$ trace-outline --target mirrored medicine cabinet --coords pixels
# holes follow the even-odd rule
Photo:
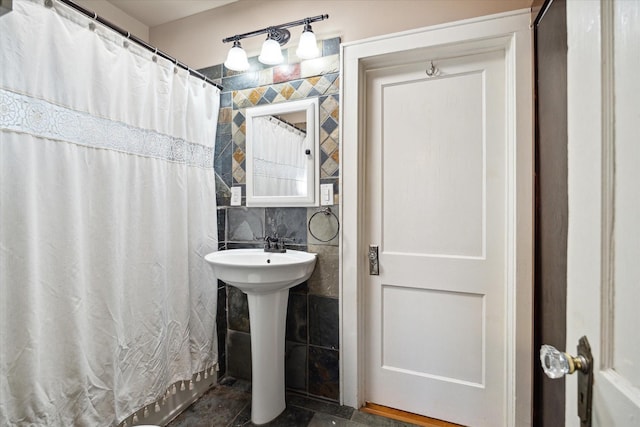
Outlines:
[[[248,108],[245,113],[246,121],[246,206],[265,207],[319,206],[319,104],[317,98],[299,100]]]

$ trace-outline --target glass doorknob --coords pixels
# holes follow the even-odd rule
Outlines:
[[[542,345],[540,349],[540,361],[545,374],[552,379],[561,378],[567,374],[571,374],[578,370],[577,381],[578,393],[576,393],[578,414],[581,427],[591,427],[593,395],[593,371],[594,361],[590,345],[586,336],[582,336],[579,340],[577,348],[578,357],[571,356],[567,353],[559,351],[551,345]]]
[[[571,374],[578,370],[584,372],[588,372],[589,368],[587,359],[581,355],[574,357],[566,353],[558,351],[555,347],[548,345],[542,345],[540,351],[540,359],[544,372],[549,378],[554,379],[560,378],[567,374]]]

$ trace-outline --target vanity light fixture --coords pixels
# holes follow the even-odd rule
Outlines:
[[[297,56],[302,59],[309,59],[314,58],[319,56],[319,51],[316,38],[313,32],[309,23],[306,23],[302,34],[301,35],[298,47],[296,51]]]
[[[274,65],[279,64],[283,62],[283,56],[281,51],[280,44],[276,39],[277,38],[273,36],[271,31],[262,46],[261,53],[258,59],[261,63],[268,65]]]
[[[229,51],[226,59],[224,63],[225,67],[237,71],[244,71],[249,69],[249,65],[247,56],[246,52],[242,48],[239,40],[234,40],[233,47]]]
[[[287,28],[304,25],[304,29],[296,52],[297,56],[303,59],[309,59],[317,57],[320,55],[315,35],[311,28],[311,23],[327,19],[328,15],[324,14],[270,27],[265,28],[247,33],[236,35],[222,39],[223,43],[233,42],[233,46],[230,50],[224,63],[225,67],[235,71],[246,71],[249,67],[246,52],[241,48],[240,40],[246,38],[263,34],[267,34],[267,38],[262,47],[261,53],[258,59],[261,63],[269,65],[276,65],[283,61],[281,46],[285,45],[289,40],[291,35]]]

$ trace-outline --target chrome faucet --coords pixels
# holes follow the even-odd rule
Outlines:
[[[264,239],[264,251],[267,252],[282,253],[286,252],[285,242],[286,238],[279,238],[277,234],[273,236],[266,236]]]

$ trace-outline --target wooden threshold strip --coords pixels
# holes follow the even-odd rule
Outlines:
[[[360,410],[360,411],[371,414],[381,416],[392,419],[425,427],[463,427],[463,426],[439,420],[400,410],[369,402],[366,402],[364,406]]]

